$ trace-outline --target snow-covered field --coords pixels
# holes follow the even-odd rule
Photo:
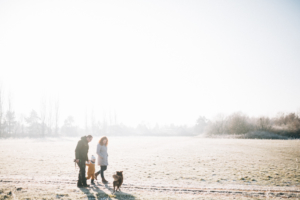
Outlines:
[[[0,139],[0,199],[144,199],[264,199],[268,198],[279,199],[285,198],[300,199],[300,140],[254,140],[232,139],[211,139],[196,137],[109,137],[108,153],[109,165],[105,174],[110,183],[105,186],[100,181],[96,182],[96,186],[85,189],[75,187],[78,171],[73,162],[75,148],[79,138],[12,139]],[[115,171],[124,171],[124,183],[120,192],[112,194],[112,176]],[[96,155],[96,146],[100,137],[95,137],[90,144],[89,155]]]

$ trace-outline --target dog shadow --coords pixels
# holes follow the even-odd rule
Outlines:
[[[137,198],[133,195],[128,193],[126,193],[121,190],[122,191],[117,191],[113,192],[113,187],[111,187],[107,184],[105,184],[105,188],[108,189],[113,195],[115,200],[116,199],[120,200],[123,199],[134,200]]]
[[[134,200],[137,198],[131,194],[127,193],[121,191],[113,192],[113,188],[111,187],[107,184],[96,184],[96,185],[86,188],[80,188],[81,191],[86,195],[89,200],[97,199],[98,200],[113,200],[117,199],[119,200],[123,199]],[[102,188],[104,187],[112,193],[110,194],[108,194],[100,188]]]

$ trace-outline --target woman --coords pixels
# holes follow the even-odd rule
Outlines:
[[[100,170],[96,173],[95,174],[95,178],[97,181],[97,177],[100,173],[101,174],[102,182],[103,184],[107,184],[108,182],[104,177],[104,172],[107,168],[108,162],[108,157],[107,150],[108,140],[106,136],[104,136],[99,140],[99,144],[97,146],[97,152],[96,152],[98,155],[98,165],[100,165]]]

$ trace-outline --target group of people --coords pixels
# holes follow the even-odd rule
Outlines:
[[[92,141],[93,137],[92,135],[87,135],[89,136],[83,136],[78,142],[75,151],[75,160],[74,160],[77,164],[79,168],[79,173],[78,178],[77,187],[89,187],[89,185],[87,185],[87,179],[91,179],[91,184],[95,184],[94,182],[95,178],[97,181],[97,177],[100,173],[101,175],[102,183],[107,185],[108,181],[107,181],[104,176],[104,172],[107,168],[108,162],[108,155],[107,150],[108,140],[105,136],[100,139],[98,144],[97,145],[97,150],[96,152],[98,156],[98,165],[100,166],[100,170],[95,173],[95,169],[96,157],[92,155],[90,160],[88,159],[88,155],[89,147],[88,143]],[[87,178],[86,176],[86,166],[88,166]]]

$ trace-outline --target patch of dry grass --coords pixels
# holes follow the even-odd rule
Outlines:
[[[94,199],[109,198],[121,199],[120,195],[129,199],[144,197],[150,193],[135,189],[136,186],[154,186],[159,188],[171,186],[191,188],[207,187],[220,188],[296,188],[300,186],[300,173],[299,169],[300,161],[300,140],[265,140],[221,139],[207,139],[192,137],[111,137],[108,148],[109,164],[106,174],[107,179],[112,183],[112,176],[116,171],[123,170],[125,179],[124,184],[125,192],[113,197],[110,189],[98,184],[99,190],[82,191],[76,188],[77,170],[72,161],[77,140],[72,138],[50,139],[32,139],[0,140],[0,180],[11,180],[15,183],[19,180],[31,180],[46,185],[44,189],[39,185],[27,187],[23,185],[10,184],[1,182],[2,186],[7,186],[7,190],[0,193],[2,199],[6,194],[8,198],[14,198],[6,193],[10,191],[19,197],[33,199],[37,195],[47,199],[68,199],[87,198]],[[173,194],[152,191],[151,195],[163,198]],[[95,154],[97,138],[90,145],[90,155]],[[18,191],[14,187],[27,188]],[[130,185],[135,186],[130,189]]]

